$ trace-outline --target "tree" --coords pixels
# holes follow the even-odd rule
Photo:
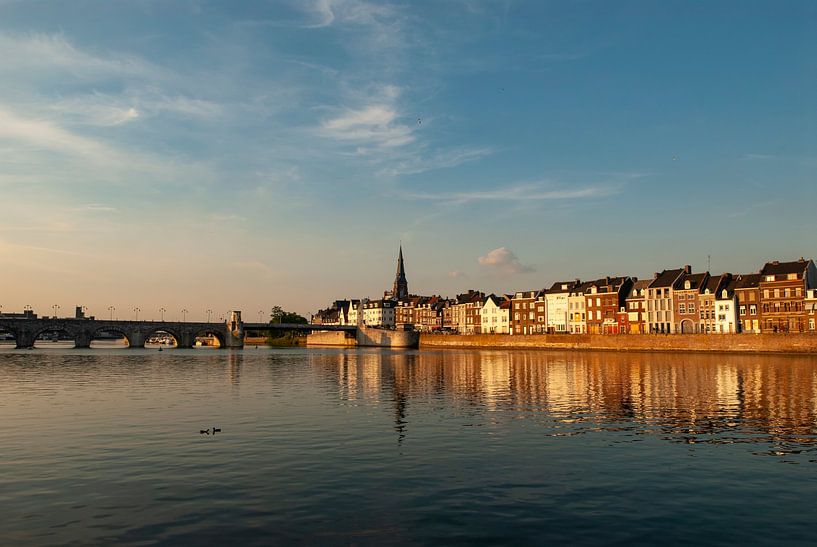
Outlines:
[[[271,310],[270,319],[270,323],[283,323],[282,319],[285,312],[280,306],[274,306]]]
[[[307,324],[308,320],[302,316],[294,312],[289,312],[284,310],[279,306],[274,306],[271,310],[270,319],[270,323],[302,324]]]

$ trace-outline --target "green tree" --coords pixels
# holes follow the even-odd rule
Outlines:
[[[271,310],[270,319],[270,323],[306,324],[308,323],[308,320],[304,317],[294,312],[290,312],[283,310],[283,308],[279,306],[274,306]]]

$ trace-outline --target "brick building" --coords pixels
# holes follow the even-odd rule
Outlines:
[[[810,289],[817,288],[817,270],[813,261],[802,259],[792,262],[783,262],[775,261],[766,263],[760,272],[760,286],[763,320],[761,324],[761,332],[807,332],[808,321],[805,305],[806,292]]]
[[[629,277],[608,277],[590,282],[589,289],[585,295],[586,300],[587,326],[587,332],[591,334],[619,334],[619,322],[618,313],[626,304],[626,298],[633,284],[633,279]]]
[[[674,282],[672,291],[673,303],[673,332],[677,333],[688,334],[699,332],[699,318],[698,307],[699,297],[710,276],[708,272],[695,274],[685,272]]]
[[[735,296],[737,303],[738,314],[739,332],[752,333],[761,333],[762,315],[760,285],[760,274],[745,274],[738,276],[735,286]]]
[[[620,326],[624,332],[632,334],[642,334],[646,332],[646,308],[645,304],[646,298],[646,291],[652,280],[638,280],[633,285],[625,300],[625,304],[626,322],[623,318],[619,320]]]
[[[532,334],[545,332],[546,328],[546,303],[543,290],[533,291],[521,291],[517,292],[512,296],[510,308],[511,334]]]

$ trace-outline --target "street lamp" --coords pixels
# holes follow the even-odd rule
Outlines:
[[[135,314],[135,320],[138,321],[138,313],[142,310],[138,307],[135,307],[133,310]]]
[[[161,315],[161,321],[164,321],[164,314],[166,311],[167,310],[163,307],[161,307],[160,306],[159,311]]]
[[[207,315],[207,322],[210,323],[211,321],[211,317],[212,311],[211,309],[207,309],[206,311]]]
[[[186,315],[188,312],[189,311],[185,308],[186,309],[182,309],[181,312],[183,316],[183,322],[186,322]]]
[[[54,313],[53,317],[56,318],[57,316],[57,311],[60,307],[59,305],[55,304],[56,305],[52,305],[53,310],[54,308]]]
[[[256,313],[258,313],[258,322],[260,323],[262,322],[262,318],[263,310],[260,310]]]
[[[108,307],[108,311],[110,312],[110,319],[112,322],[113,318],[113,312],[117,309],[112,305]]]

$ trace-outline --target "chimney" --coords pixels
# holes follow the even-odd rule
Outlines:
[[[654,272],[654,279],[657,279],[659,277],[659,273],[658,272]]]
[[[685,265],[684,268],[684,272],[687,274],[691,274],[692,272],[691,266],[689,265]]]

